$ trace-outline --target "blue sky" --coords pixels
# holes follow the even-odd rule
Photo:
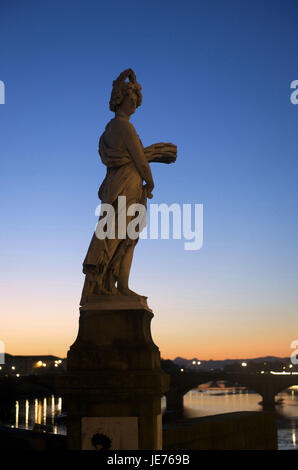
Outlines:
[[[143,88],[143,104],[131,119],[145,146],[160,141],[175,143],[178,147],[178,159],[174,166],[152,164],[155,186],[153,203],[204,203],[204,246],[199,252],[183,251],[183,241],[142,240],[136,249],[131,276],[131,288],[148,296],[148,301],[154,310],[153,334],[164,356],[195,355],[202,358],[270,354],[290,354],[289,343],[297,337],[297,245],[298,107],[290,102],[290,82],[298,78],[298,3],[292,0],[242,0],[137,2],[61,1],[2,1],[0,7],[0,79],[6,84],[6,104],[0,105],[1,207],[2,219],[1,242],[1,275],[3,319],[2,335],[9,353],[50,352],[63,354],[76,336],[78,306],[83,280],[81,267],[96,221],[97,190],[106,172],[97,155],[98,138],[112,115],[108,106],[112,82],[124,68],[133,67]]]

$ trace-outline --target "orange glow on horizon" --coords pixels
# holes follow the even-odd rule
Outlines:
[[[225,304],[221,305],[220,314],[217,306],[213,307],[208,299],[203,302],[195,299],[187,305],[180,297],[178,300],[157,292],[152,300],[148,299],[148,303],[154,314],[151,327],[153,341],[159,348],[163,359],[173,359],[178,356],[190,359],[196,357],[201,360],[247,359],[271,355],[281,357],[289,357],[292,352],[290,346],[296,334],[290,321],[285,324],[283,316],[279,314],[280,306],[272,303],[267,305],[266,309],[255,301],[245,303],[235,302],[235,305]],[[47,290],[41,286],[39,290],[25,288],[18,297],[7,291],[2,307],[6,313],[1,322],[2,338],[6,352],[15,355],[54,355],[65,358],[68,350],[77,337],[79,320],[78,295],[81,286],[75,286],[67,292],[61,286],[61,291],[56,291],[56,297],[51,298]],[[284,310],[292,311],[291,306],[283,305]]]

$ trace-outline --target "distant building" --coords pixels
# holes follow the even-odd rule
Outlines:
[[[5,354],[5,364],[0,364],[0,376],[20,376],[36,374],[36,375],[48,373],[63,373],[66,369],[66,359],[61,358],[56,356],[48,355],[47,356],[43,355],[26,356]]]

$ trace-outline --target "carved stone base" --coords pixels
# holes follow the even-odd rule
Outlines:
[[[150,325],[153,314],[147,305],[146,297],[101,295],[92,297],[81,309],[79,331],[77,339],[68,352],[68,373],[64,376],[58,377],[57,383],[60,393],[65,397],[68,419],[68,449],[94,449],[109,445],[108,449],[162,449],[161,438],[161,398],[168,389],[169,377],[160,370],[160,353],[151,336]]]

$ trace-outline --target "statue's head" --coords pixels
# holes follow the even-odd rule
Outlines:
[[[137,83],[135,74],[132,69],[127,69],[121,73],[117,79],[113,81],[113,87],[110,100],[110,111],[116,112],[122,109],[125,113],[130,115],[135,112],[136,108],[140,106],[142,102],[141,85]]]

